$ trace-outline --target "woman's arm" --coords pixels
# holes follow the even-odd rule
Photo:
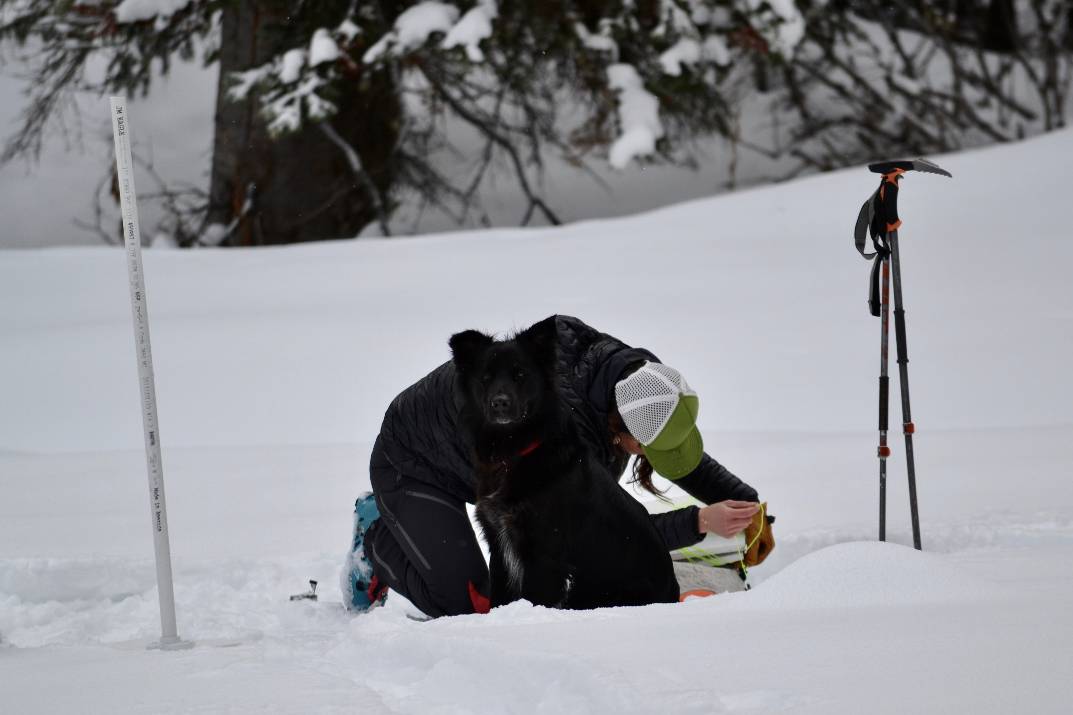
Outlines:
[[[664,539],[670,551],[695,544],[702,540],[706,531],[728,537],[739,532],[750,522],[757,508],[758,495],[756,491],[707,454],[704,454],[699,465],[691,473],[673,482],[693,497],[711,506],[700,508],[692,506],[665,513],[652,515],[653,523]]]
[[[662,537],[669,551],[693,545],[703,539],[704,535],[698,529],[698,518],[699,508],[695,506],[691,506],[667,512],[649,515],[653,524]]]
[[[728,538],[744,530],[753,520],[759,505],[755,502],[725,500],[706,507],[689,506],[668,512],[650,515],[653,524],[660,533],[670,551],[694,545],[704,538],[705,533],[713,533]]]
[[[733,500],[725,500],[698,509],[698,530],[703,533],[713,533],[726,538],[730,538],[746,529],[753,520],[760,507],[757,502]]]
[[[673,481],[674,484],[705,504],[712,504],[730,499],[749,502],[758,502],[758,495],[756,491],[707,454],[704,454],[698,466],[691,472],[685,476]]]

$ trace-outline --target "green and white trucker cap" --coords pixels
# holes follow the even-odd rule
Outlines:
[[[646,457],[656,472],[669,479],[678,479],[692,472],[699,464],[703,455],[703,442],[695,423],[700,404],[698,397],[678,371],[663,364],[647,361],[638,370],[615,385],[616,403],[625,424],[631,434],[642,446]]]

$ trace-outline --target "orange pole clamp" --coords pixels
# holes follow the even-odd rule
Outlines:
[[[913,422],[908,422],[903,425],[904,430],[904,434],[915,434],[915,426]]]

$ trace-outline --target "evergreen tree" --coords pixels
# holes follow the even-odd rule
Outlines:
[[[393,212],[402,201],[432,204],[461,220],[471,219],[486,172],[493,166],[506,166],[529,203],[519,223],[560,221],[534,181],[551,151],[580,166],[596,160],[621,169],[636,161],[690,162],[691,140],[713,136],[797,163],[788,173],[831,168],[890,154],[940,151],[1063,126],[1073,74],[1071,0],[949,0],[892,4],[867,0],[378,0],[263,0],[0,0],[0,40],[15,40],[39,51],[23,125],[8,144],[2,158],[38,152],[43,125],[69,89],[145,94],[152,84],[154,62],[166,71],[174,56],[220,64],[210,188],[204,211],[184,242],[266,244],[355,235],[371,223],[388,234]],[[773,127],[763,143],[741,117],[745,98],[765,93]],[[449,162],[435,159],[452,150],[447,123],[480,137],[479,148]],[[104,74],[89,81],[87,62],[103,58]]]
[[[669,154],[674,139],[725,129],[727,102],[719,83],[730,74],[729,27],[750,14],[773,39],[800,17],[747,9],[751,2],[496,2],[485,0],[464,7],[442,2],[303,2],[225,0],[0,0],[0,40],[14,40],[36,50],[35,72],[21,128],[7,144],[2,159],[38,153],[47,117],[54,116],[66,92],[76,89],[143,94],[151,89],[155,63],[166,73],[173,56],[220,64],[209,196],[200,226],[184,240],[249,245],[354,235],[372,221],[387,233],[391,212],[407,191],[464,219],[477,198],[482,176],[495,161],[506,162],[530,202],[522,223],[537,215],[554,224],[559,218],[537,192],[533,179],[547,150],[557,150],[579,163],[597,149],[619,168],[636,158]],[[473,128],[485,144],[466,170],[445,172],[429,158],[446,147],[441,120],[447,115]],[[87,63],[102,57],[105,72],[90,81]],[[580,109],[580,119],[568,125],[562,118],[564,106]]]

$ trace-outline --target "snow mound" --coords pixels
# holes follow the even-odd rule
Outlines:
[[[751,608],[794,608],[805,609],[835,606],[843,608],[950,602],[968,599],[976,600],[996,587],[961,570],[953,559],[895,544],[879,542],[855,542],[835,545],[807,554],[750,592],[746,600]]]
[[[117,558],[89,558],[77,559],[49,558],[43,559],[26,558],[22,559],[0,559],[0,599],[6,595],[13,596],[26,603],[65,602],[87,600],[120,600],[127,595],[144,593],[155,585],[155,573],[152,561],[133,561]]]

